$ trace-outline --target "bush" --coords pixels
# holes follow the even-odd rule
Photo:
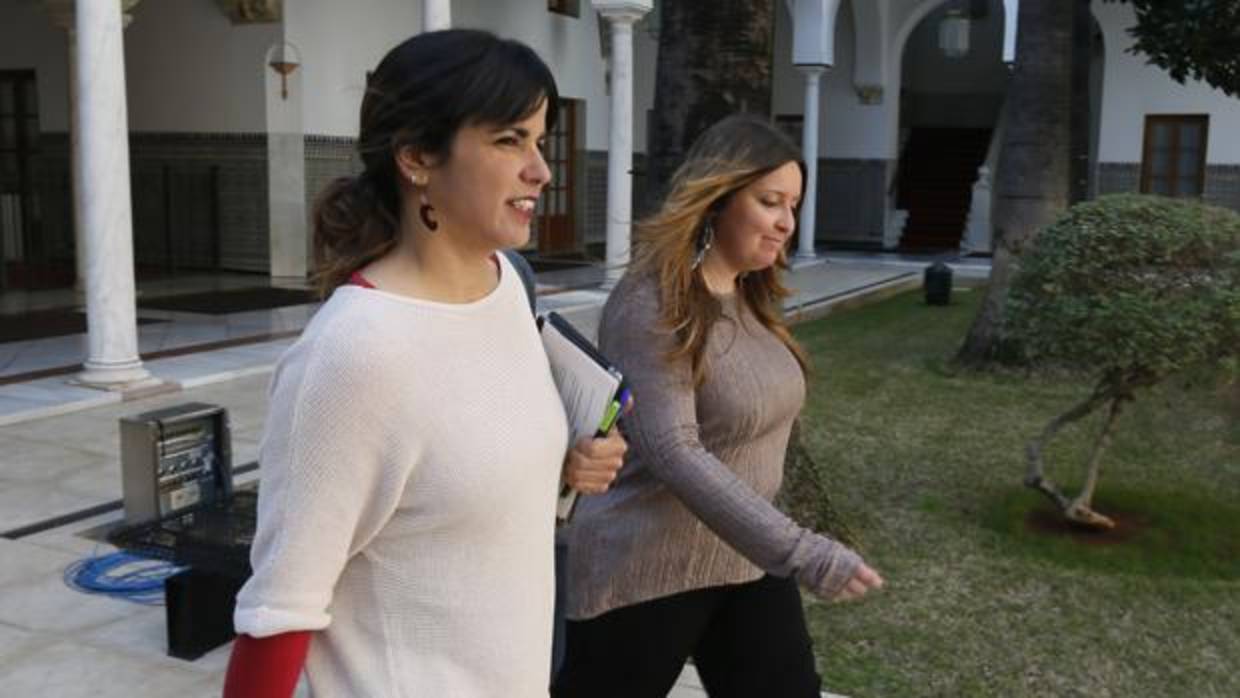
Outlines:
[[[1008,331],[1033,361],[1062,363],[1101,374],[1112,372],[1155,380],[1193,365],[1219,362],[1240,352],[1240,214],[1188,200],[1127,194],[1104,197],[1077,205],[1038,235],[1035,248],[1022,257],[1009,300]]]
[[[1023,254],[1009,295],[1005,331],[1031,363],[1055,363],[1086,371],[1097,377],[1093,395],[1055,419],[1029,445],[1026,484],[1047,494],[1075,521],[1108,528],[1112,522],[1089,509],[1100,460],[1123,403],[1134,398],[1135,390],[1153,385],[1169,375],[1199,365],[1235,366],[1240,353],[1240,214],[1194,201],[1142,195],[1115,195],[1077,205],[1038,235],[1034,248]],[[1044,475],[1041,450],[1062,426],[1085,416],[1105,404],[1111,411],[1089,462],[1087,480],[1079,496],[1069,501]]]

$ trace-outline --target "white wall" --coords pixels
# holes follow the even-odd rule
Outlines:
[[[421,0],[390,0],[367,2],[364,9],[356,3],[333,0],[289,0],[284,3],[285,40],[294,45],[302,56],[301,73],[303,123],[305,134],[356,137],[359,123],[359,110],[365,84],[365,76],[394,45],[421,31]],[[458,22],[454,6],[454,23]]]
[[[1209,114],[1207,164],[1238,164],[1240,160],[1240,99],[1229,97],[1203,83],[1190,81],[1186,86],[1178,84],[1163,70],[1145,63],[1145,56],[1127,53],[1134,40],[1124,31],[1135,23],[1133,9],[1127,4],[1102,3],[1094,0],[1092,9],[1104,32],[1105,56],[1105,73],[1102,102],[1102,119],[1098,157],[1099,162],[1141,162],[1145,115],[1151,114]]]
[[[603,57],[600,50],[598,16],[587,1],[582,1],[580,18],[548,12],[545,0],[454,0],[452,9],[454,26],[486,29],[506,38],[518,39],[534,48],[551,69],[562,97],[586,101],[584,146],[591,150],[607,150],[610,97],[605,93]],[[644,153],[646,140],[646,112],[653,105],[654,69],[657,44],[645,30],[643,21],[634,30],[634,146],[636,151]]]
[[[421,30],[421,2],[414,0],[387,0],[370,4],[363,13],[354,5],[333,0],[299,0],[285,3],[285,36],[301,53],[305,133],[355,137],[365,72],[373,68],[390,48]],[[585,147],[603,151],[607,146],[609,99],[605,93],[596,14],[585,1],[579,19],[548,12],[544,0],[455,0],[451,7],[453,27],[483,29],[530,44],[551,67],[562,97],[585,100]],[[635,145],[644,151],[645,137],[645,112],[653,103],[655,41],[639,26],[635,34]]]
[[[886,132],[885,123],[898,97],[898,89],[894,92],[887,85],[881,103],[872,105],[862,104],[854,86],[855,40],[851,1],[846,0],[841,4],[836,20],[834,56],[835,64],[821,79],[819,138],[819,153],[826,158],[886,159],[895,157],[895,149]],[[775,114],[804,114],[804,76],[791,64],[792,46],[791,17],[785,3],[778,2],[775,44],[775,71],[773,91],[773,110]]]
[[[233,25],[212,0],[183,0],[172,2],[156,0],[139,3],[133,11],[133,21],[125,31],[126,77],[130,131],[157,132],[262,133],[266,128],[265,72],[270,71],[263,60],[269,45],[279,41],[281,30],[279,23]],[[284,3],[286,8],[305,1]]]
[[[66,32],[55,27],[41,3],[29,2],[5,2],[0,7],[0,70],[35,70],[40,126],[42,131],[67,131],[69,126],[68,101],[68,41]]]

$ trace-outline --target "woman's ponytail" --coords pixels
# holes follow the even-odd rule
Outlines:
[[[340,177],[331,182],[316,199],[313,215],[314,284],[324,299],[337,287],[345,283],[353,272],[389,252],[395,245],[398,238],[398,214],[395,194],[386,197],[373,178],[364,174],[356,177]]]

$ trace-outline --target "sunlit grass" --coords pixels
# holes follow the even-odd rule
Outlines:
[[[1022,485],[1024,444],[1050,419],[1086,394],[1089,382],[1081,377],[1008,371],[991,374],[954,373],[949,362],[975,311],[980,292],[958,294],[952,307],[927,307],[912,293],[796,328],[816,364],[803,426],[807,446],[832,479],[834,504],[858,531],[866,558],[888,578],[889,588],[859,604],[829,605],[806,601],[827,688],[851,696],[1240,696],[1240,483],[1240,430],[1232,388],[1219,388],[1211,373],[1159,387],[1128,407],[1106,459],[1096,502],[1100,511],[1119,510],[1140,524],[1123,542],[1100,544],[1059,533],[1036,533],[1027,523],[1030,510],[1050,505]],[[1048,474],[1070,490],[1078,486],[1099,420],[1093,418],[1068,428],[1047,450]]]

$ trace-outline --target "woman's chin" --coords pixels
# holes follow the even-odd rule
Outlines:
[[[530,227],[526,227],[519,229],[506,230],[494,236],[493,240],[497,247],[503,249],[508,249],[524,247],[531,240],[531,232]]]

